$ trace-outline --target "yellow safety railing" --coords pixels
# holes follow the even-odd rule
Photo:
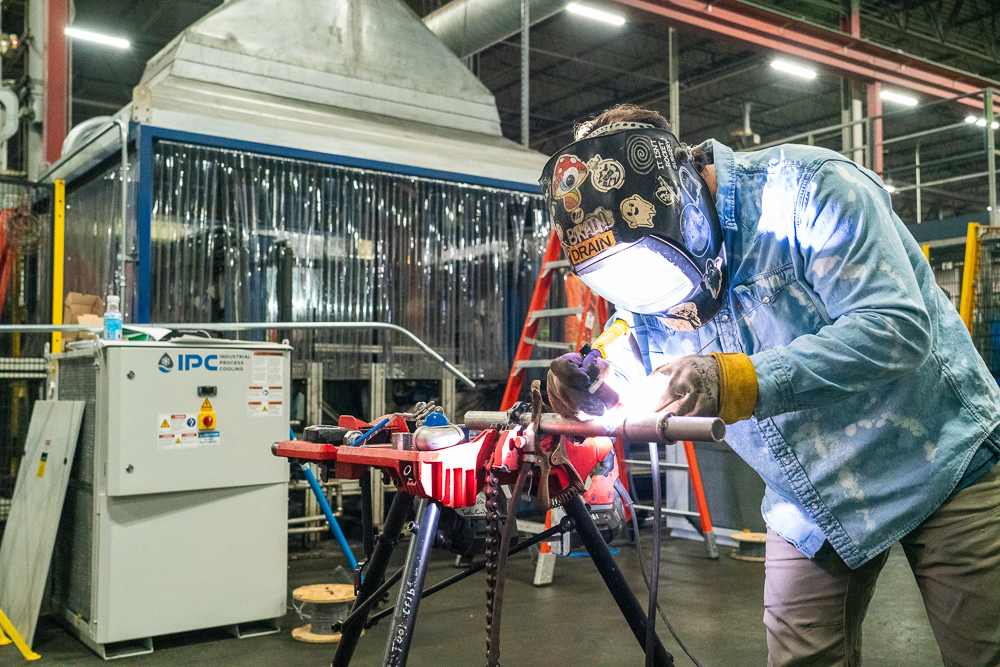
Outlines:
[[[968,223],[967,241],[960,301],[960,315],[971,335],[973,327],[973,316],[975,303],[980,253],[979,223]]]
[[[63,282],[64,272],[65,208],[65,180],[56,180],[54,184],[53,215],[53,262],[52,325],[61,325],[63,314],[64,286]],[[52,332],[51,353],[60,353],[62,332]]]

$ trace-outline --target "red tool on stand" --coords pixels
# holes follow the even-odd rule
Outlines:
[[[420,599],[485,568],[487,572],[488,666],[499,666],[499,636],[507,556],[575,528],[637,640],[653,655],[653,664],[664,667],[674,663],[658,638],[647,643],[647,618],[616,563],[583,498],[582,470],[586,475],[609,455],[612,438],[666,444],[682,440],[720,441],[726,432],[722,420],[655,414],[599,419],[589,422],[570,421],[543,411],[537,383],[532,389],[532,406],[522,403],[505,412],[467,412],[464,428],[443,422],[433,425],[398,414],[376,420],[381,428],[344,416],[338,426],[307,427],[303,440],[281,441],[272,446],[274,455],[319,465],[324,478],[357,479],[368,470],[386,475],[398,487],[380,535],[356,576],[357,597],[351,614],[337,629],[343,634],[331,667],[348,666],[362,631],[390,613],[388,609],[369,617],[369,612],[379,598],[401,579],[383,665],[401,667],[406,664]],[[446,513],[473,506],[479,492],[486,491],[486,560],[434,586],[423,588],[432,545],[448,547],[463,533]],[[561,504],[568,514],[558,525],[515,545],[515,519],[520,498],[528,490],[545,509]],[[416,498],[417,516],[404,567],[386,579],[390,555]],[[515,486],[503,521],[501,483]]]

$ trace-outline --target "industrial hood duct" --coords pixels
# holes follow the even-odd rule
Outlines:
[[[424,24],[454,53],[460,58],[468,57],[519,33],[521,28],[521,3],[510,0],[454,0],[423,18]],[[565,9],[568,0],[530,0],[530,21],[533,25]]]

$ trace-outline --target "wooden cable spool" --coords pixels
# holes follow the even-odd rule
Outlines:
[[[302,613],[310,617],[312,623],[293,629],[292,636],[295,640],[312,643],[335,643],[340,641],[341,634],[333,632],[332,625],[341,622],[350,614],[355,599],[354,586],[345,584],[317,584],[299,587],[293,591],[293,598],[303,603]]]
[[[747,531],[734,533],[730,536],[738,543],[737,549],[731,553],[732,558],[745,561],[758,562],[764,562],[766,550],[766,534]]]

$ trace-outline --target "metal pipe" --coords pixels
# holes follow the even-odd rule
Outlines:
[[[521,0],[521,113],[521,145],[529,149],[530,129],[529,124],[530,118],[530,0]]]
[[[316,515],[300,517],[289,518],[287,522],[289,525],[322,521],[326,520],[326,516],[322,514]],[[340,516],[341,512],[334,512],[334,516]]]
[[[119,134],[121,145],[121,231],[119,250],[119,268],[120,274],[118,282],[118,292],[120,303],[120,307],[124,312],[126,307],[131,305],[126,303],[127,284],[126,286],[127,264],[130,254],[127,250],[127,214],[128,180],[127,176],[128,166],[128,122],[118,117],[114,122],[119,128]]]
[[[679,117],[680,112],[679,101],[679,40],[675,29],[672,25],[668,30],[668,45],[669,109],[671,129],[675,136],[680,136]]]
[[[301,469],[315,496],[334,536],[338,543],[346,559],[352,570],[357,567],[357,561],[328,503],[324,493],[311,469],[307,463],[302,463]]]
[[[636,415],[603,417],[584,422],[565,418],[553,413],[542,414],[539,424],[539,433],[580,437],[605,437],[622,438],[634,442],[656,442],[660,444],[668,444],[678,441],[687,440],[703,442],[721,442],[725,435],[725,425],[721,419],[706,417],[682,417],[670,414],[650,413]],[[480,430],[506,426],[510,420],[507,412],[471,411],[465,414],[465,426],[473,430]],[[525,414],[520,417],[520,425],[527,426],[531,423],[531,414]]]
[[[283,330],[299,329],[304,330],[347,329],[381,329],[399,332],[410,338],[429,356],[437,361],[470,388],[476,388],[475,383],[409,330],[394,324],[379,322],[259,322],[255,323],[154,323],[142,325],[151,328],[163,328],[177,330],[191,330],[225,332],[278,329]],[[81,331],[100,332],[104,328],[100,326],[66,325],[42,325],[24,324],[22,325],[0,325],[0,334],[7,332],[32,332]]]
[[[463,59],[517,34],[521,29],[520,3],[503,0],[453,0],[422,19],[424,23],[450,50]],[[563,10],[567,0],[531,0],[531,23],[537,23]]]
[[[914,151],[915,163],[915,184],[916,206],[916,223],[921,225],[922,221],[921,188],[920,148],[919,141],[915,147]]]
[[[922,183],[920,187],[926,188],[949,183],[957,182],[979,178],[990,175],[988,171],[985,171],[972,174],[961,175]],[[916,185],[896,186],[896,192],[902,192],[914,189]]]

